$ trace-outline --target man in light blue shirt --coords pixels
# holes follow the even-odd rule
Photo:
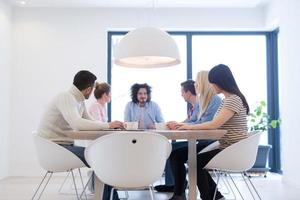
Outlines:
[[[161,110],[157,103],[151,101],[151,87],[145,83],[143,84],[139,84],[137,83],[131,86],[131,97],[132,101],[127,103],[124,114],[124,121],[127,122],[139,122],[139,129],[154,129],[155,127],[155,123],[165,122],[162,115]]]

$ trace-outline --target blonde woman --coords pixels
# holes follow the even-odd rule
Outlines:
[[[198,101],[199,105],[199,111],[198,116],[196,122],[188,123],[168,122],[167,125],[170,129],[174,129],[179,126],[191,124],[198,124],[212,120],[221,102],[221,98],[217,96],[213,89],[211,87],[208,80],[208,71],[200,71],[197,75],[195,83],[195,88]],[[172,172],[174,179],[175,186],[165,186],[165,188],[157,188],[160,189],[164,189],[164,191],[178,191],[178,178],[177,174],[181,174],[186,174],[186,169],[184,164],[187,162],[188,156],[188,144],[186,141],[184,146],[181,144],[179,148],[176,142],[172,144],[173,150],[169,159],[171,163]],[[213,142],[213,140],[199,140],[197,144],[197,150],[198,152]],[[172,161],[172,155],[179,151],[182,152],[180,159]],[[186,187],[182,186],[184,187],[180,189],[180,193],[184,191]],[[184,175],[183,182],[185,181],[185,175]],[[176,193],[173,194],[176,195]]]
[[[107,122],[107,113],[106,104],[110,102],[111,100],[111,88],[109,84],[104,82],[102,83],[96,83],[95,89],[94,91],[94,95],[96,99],[96,102],[95,102],[90,106],[89,111],[90,114],[94,120],[102,122]]]
[[[197,73],[195,84],[195,88],[198,101],[199,105],[199,110],[198,114],[197,119],[195,122],[189,123],[180,123],[172,121],[167,123],[167,126],[171,129],[175,129],[179,126],[181,126],[185,124],[197,124],[212,120],[221,102],[221,97],[217,96],[210,84],[208,80],[208,71],[201,71]]]

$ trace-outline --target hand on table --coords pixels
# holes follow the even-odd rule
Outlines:
[[[109,123],[109,129],[114,129],[119,128],[124,129],[124,125],[123,122],[119,121],[113,121]]]
[[[190,130],[191,129],[191,125],[187,124],[181,124],[176,128],[179,130]]]
[[[175,121],[169,121],[171,122],[167,122],[166,125],[169,129],[174,130],[179,129],[177,128],[181,126],[184,124],[180,123],[179,123]]]

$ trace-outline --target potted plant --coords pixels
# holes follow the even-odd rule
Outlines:
[[[249,127],[250,131],[259,131],[267,133],[268,129],[271,128],[277,128],[277,127],[281,121],[280,119],[271,119],[267,112],[266,111],[266,103],[265,101],[261,101],[254,110],[254,112],[249,113],[249,120],[248,118]],[[259,146],[256,159],[254,166],[247,172],[250,172],[262,174],[266,177],[266,173],[268,172],[270,168],[267,165],[268,158],[269,154],[269,152],[272,146],[270,145],[259,145]]]

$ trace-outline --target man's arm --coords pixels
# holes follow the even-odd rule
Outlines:
[[[84,105],[83,118],[86,119],[90,120],[95,121],[92,117],[87,110],[85,103]]]
[[[213,129],[217,129],[229,120],[235,113],[235,112],[231,110],[226,108],[222,108],[216,117],[211,121],[206,122],[199,124],[195,124],[189,125],[187,124],[179,125],[178,129],[183,130],[192,130]]]
[[[77,103],[75,99],[70,95],[61,95],[57,100],[57,106],[64,118],[68,123],[71,127],[72,129],[77,130],[99,130],[109,128],[109,124],[107,123],[102,123],[83,118],[80,115],[77,109]],[[86,109],[85,107],[85,111],[86,113]]]
[[[158,104],[154,103],[156,112],[155,111],[155,116],[156,122],[161,123],[159,122],[164,122],[164,119],[160,108]]]
[[[131,108],[130,103],[128,103],[125,108],[124,115],[124,120],[125,122],[129,122],[132,121],[131,116],[131,112],[132,106]]]

